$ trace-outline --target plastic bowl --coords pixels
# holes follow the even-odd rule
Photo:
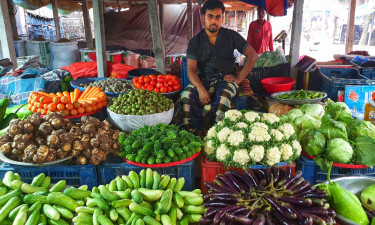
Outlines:
[[[128,79],[132,80],[133,78],[138,77],[142,75],[145,75],[143,76],[154,74],[152,75],[157,75],[162,74],[154,69],[146,68],[139,68],[141,69],[136,69],[130,70],[127,74],[127,79]]]
[[[270,94],[277,92],[286,91],[290,91],[292,88],[295,81],[293,78],[287,77],[269,77],[271,78],[266,78],[261,80],[261,82],[266,92]]]

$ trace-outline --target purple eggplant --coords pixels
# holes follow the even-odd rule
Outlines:
[[[276,200],[280,201],[293,204],[293,205],[310,206],[312,205],[312,203],[311,199],[307,198],[303,198],[289,197],[280,197]]]
[[[301,193],[294,195],[294,197],[303,198],[319,198],[323,199],[327,198],[327,193],[323,193],[314,192],[310,193],[306,193],[302,194]]]
[[[239,208],[233,211],[232,212],[233,215],[238,215],[246,211],[248,209],[246,207],[242,207],[240,208]]]
[[[218,179],[220,181],[229,188],[232,192],[233,193],[240,193],[240,190],[238,189],[237,188],[233,183],[229,177],[225,175],[219,175],[215,178]]]
[[[272,210],[271,213],[276,220],[280,222],[276,224],[285,225],[296,225],[296,222],[292,220],[289,220],[282,215],[284,214],[281,214],[277,211],[276,210]]]
[[[301,178],[297,179],[293,184],[289,185],[289,187],[285,190],[289,191],[293,190],[293,189],[302,184],[305,180],[302,176]]]
[[[298,211],[302,212],[309,213],[316,215],[328,215],[328,211],[325,209],[321,207],[311,207],[307,208],[298,208]]]
[[[224,208],[229,206],[233,203],[229,203],[217,201],[212,201],[208,202],[204,202],[203,205],[206,207],[215,207]]]
[[[270,210],[269,209],[265,209],[263,212],[263,213],[265,216],[266,221],[266,225],[276,225],[272,222],[270,214]]]
[[[208,208],[205,214],[205,217],[209,218],[213,218],[216,214],[219,210],[220,211],[221,208],[217,207],[210,207],[212,208]]]
[[[256,177],[256,176],[252,170],[248,168],[244,170],[245,173],[249,179],[253,183],[254,187],[257,187],[259,181],[258,180]]]
[[[255,169],[253,170],[255,175],[256,175],[258,180],[267,179],[266,175],[264,170],[260,169]]]
[[[279,176],[278,180],[275,184],[275,185],[280,181],[284,179],[285,174],[285,170],[281,168],[279,168]]]
[[[228,221],[232,222],[236,222],[235,221],[236,216],[232,213],[226,213],[225,217]]]
[[[245,185],[244,185],[235,178],[230,172],[226,172],[225,175],[226,176],[228,177],[237,189],[239,192],[244,193],[245,191],[245,189],[247,189]]]
[[[253,225],[265,225],[266,223],[266,219],[264,215],[265,214],[259,213],[257,214],[257,218],[254,222]]]
[[[242,183],[246,185],[247,189],[248,190],[254,188],[254,186],[251,180],[244,174],[237,171],[231,171],[231,173],[237,180],[242,181]]]
[[[230,221],[229,221],[224,217],[223,217],[220,222],[219,225],[226,225],[230,223]]]
[[[222,209],[218,212],[216,214],[214,217],[213,224],[219,224],[222,219],[225,215],[225,214],[235,210],[239,208],[241,206],[234,205],[232,205]]]
[[[237,203],[240,199],[241,198],[233,197],[226,197],[228,196],[223,197],[219,196],[220,197],[214,197],[209,199],[209,202],[217,202],[232,203]]]
[[[291,191],[292,195],[294,195],[302,192],[307,189],[311,186],[310,181],[306,180],[308,181],[304,181],[303,183],[292,190]]]
[[[245,215],[245,216],[250,218],[252,214],[257,212],[262,208],[258,206],[261,204],[260,203],[258,200],[257,203],[256,201],[244,215]]]
[[[305,217],[303,223],[302,221],[301,225],[313,225],[313,221],[312,217]]]
[[[316,205],[323,206],[325,203],[323,199],[313,198],[311,198],[313,205]]]
[[[258,184],[258,185],[256,189],[259,190],[264,190],[268,183],[266,179],[261,180]]]
[[[302,216],[292,205],[288,204],[284,204],[282,205],[287,212],[296,214],[297,216],[297,221],[303,221],[303,217]]]
[[[271,183],[272,179],[271,181],[271,175],[272,171],[271,173],[271,168],[269,167],[263,170],[265,174],[265,177],[267,181],[267,183]]]
[[[280,174],[280,169],[277,167],[272,167],[273,182],[275,184],[277,184]]]
[[[285,181],[282,185],[281,188],[286,189],[291,185],[302,176],[302,171],[298,171],[295,173],[296,174],[292,176],[286,180]]]
[[[228,191],[226,189],[221,187],[217,184],[213,182],[207,182],[203,185],[210,191],[217,192],[222,192],[224,193]]]
[[[326,210],[328,211],[328,215],[332,217],[335,217],[336,215],[336,213],[333,209],[329,208]]]
[[[238,195],[232,193],[224,192],[220,193],[216,192],[212,192],[210,193],[206,193],[204,196],[205,201],[207,199],[209,199],[215,197],[238,197]]]
[[[319,225],[326,225],[326,222],[321,218],[320,217],[310,213],[305,212],[301,212],[301,215],[304,217],[311,217],[313,220],[313,222]]]
[[[282,215],[286,217],[289,220],[294,220],[298,217],[297,216],[295,213],[291,213],[285,210],[276,200],[271,197],[267,195],[264,195],[263,197],[267,202],[271,204],[272,207]]]
[[[235,220],[236,222],[236,224],[240,224],[249,225],[255,224],[255,222],[250,218],[240,215],[241,216],[236,216]]]
[[[335,224],[335,220],[331,217],[327,215],[318,215],[320,218],[324,220],[327,225],[331,225]]]
[[[213,220],[213,218],[201,217],[200,221],[198,222],[201,224],[212,224]]]

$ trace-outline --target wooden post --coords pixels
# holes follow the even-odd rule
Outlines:
[[[56,0],[51,0],[52,7],[53,11],[53,15],[55,24],[56,34],[56,38],[57,40],[61,39],[61,32],[59,16],[58,11],[58,1]]]
[[[105,38],[104,19],[104,9],[103,0],[92,0],[93,6],[94,23],[95,35],[96,56],[97,60],[98,77],[105,77],[107,74],[107,67],[106,46]]]
[[[294,2],[294,7],[292,25],[292,33],[290,50],[291,56],[291,78],[295,79],[296,81],[298,72],[295,66],[299,60],[300,49],[300,45],[302,30],[303,12],[303,8],[304,0],[299,0]]]
[[[88,0],[82,0],[82,8],[84,23],[85,30],[86,44],[87,48],[92,49],[94,48],[93,41],[92,37],[91,24],[89,13],[88,4]]]
[[[10,19],[12,30],[13,38],[14,38],[18,37],[17,24],[15,15],[16,13],[14,9],[15,6],[12,0],[8,0],[8,8]]]
[[[190,40],[193,36],[192,14],[192,0],[187,0],[187,41],[189,42]]]
[[[162,35],[163,33],[163,25],[164,9],[164,5],[161,1],[158,5],[159,7],[158,13],[160,21],[160,28]]]
[[[354,42],[354,24],[355,16],[356,0],[350,0],[348,21],[347,30],[347,36],[346,40],[345,53],[347,54],[352,51]]]
[[[3,32],[0,32],[0,38],[3,56],[5,58],[10,58],[10,59],[14,66],[13,69],[17,68],[17,61],[15,49],[14,44],[11,24],[9,14],[7,1],[0,1],[0,30]]]
[[[119,2],[120,1],[117,1],[118,11],[119,13],[121,10],[121,6]]]
[[[163,40],[160,27],[159,17],[157,11],[157,1],[155,0],[148,0],[148,8],[150,20],[151,33],[152,35],[153,47],[155,58],[157,71],[158,71],[163,74],[166,74],[165,61],[165,52]]]
[[[252,21],[255,21],[256,8],[254,6],[252,14]]]

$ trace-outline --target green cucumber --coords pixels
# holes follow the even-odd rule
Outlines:
[[[109,212],[110,216],[110,219],[113,221],[117,221],[118,219],[119,214],[118,213],[115,209],[111,209],[110,214]]]
[[[98,216],[98,222],[103,225],[113,225],[113,224],[109,218],[105,215],[102,215]]]
[[[170,176],[168,175],[164,176],[164,178],[160,181],[159,185],[159,189],[164,190],[168,185],[170,180]]]
[[[5,173],[3,180],[4,185],[5,185],[10,188],[11,188],[11,183],[12,185],[13,180],[15,180],[15,177],[13,172],[11,171],[9,171]]]
[[[156,201],[160,199],[162,195],[163,194],[161,190],[152,190],[143,188],[139,188],[138,190],[142,195],[143,199],[147,201]]]
[[[129,178],[133,184],[134,189],[140,188],[138,187],[140,186],[139,183],[140,185],[139,177],[137,173],[133,171],[130,171],[128,175]]]
[[[73,199],[77,200],[82,199],[86,197],[90,197],[91,195],[91,191],[78,189],[76,188],[68,188],[64,190],[63,194],[64,194],[72,198]]]
[[[0,196],[0,205],[4,205],[5,204],[11,199],[14,197],[17,197],[21,195],[22,191],[18,189],[19,190],[15,190],[11,191],[4,195]]]
[[[117,184],[116,180],[112,180],[110,183],[108,188],[110,192],[115,191],[117,191]]]
[[[109,210],[109,205],[103,200],[96,198],[92,199],[90,197],[87,201],[86,205],[89,207],[98,207],[103,210]]]
[[[173,201],[176,205],[178,208],[182,208],[184,205],[184,201],[180,194],[178,193],[174,193],[173,196]]]
[[[142,194],[137,190],[133,190],[131,193],[132,198],[135,203],[140,204],[143,200]]]
[[[200,214],[186,214],[187,220],[188,218],[188,222],[189,224],[192,223],[198,223],[202,217],[202,215]]]
[[[129,206],[129,209],[134,213],[146,216],[148,215],[149,216],[155,216],[155,213],[150,208],[146,207],[143,205],[134,203],[133,201]]]
[[[163,214],[168,213],[168,212],[170,209],[172,201],[173,191],[170,189],[169,189],[165,191],[161,198],[159,207],[158,209],[161,214]]]
[[[102,209],[98,208],[96,208],[93,214],[93,225],[99,225],[98,217],[103,214],[103,213]]]
[[[21,180],[21,178],[19,174],[18,173],[14,173],[14,180]],[[3,184],[1,183],[0,183],[1,186]]]
[[[39,213],[41,209],[43,204],[41,204],[43,203],[39,201],[37,202],[36,202],[33,204],[32,205],[29,209],[29,214],[31,214],[35,212],[38,212]]]
[[[116,210],[121,217],[122,217],[127,221],[129,220],[132,214],[132,212],[127,208],[129,207],[118,207],[120,208],[116,208]]]
[[[205,210],[203,205],[198,206],[190,205],[185,205],[185,206],[181,208],[181,209],[183,213],[196,214],[202,214],[206,211]]]
[[[177,192],[183,197],[199,197],[200,195],[196,193],[187,191],[179,191],[181,192]]]
[[[186,178],[182,177],[180,178],[179,178],[174,188],[174,192],[178,192],[181,191],[185,183],[185,179]]]
[[[34,211],[28,218],[25,224],[26,225],[37,225],[39,221],[40,216],[40,212],[38,211]]]
[[[46,177],[44,173],[39,174],[38,176],[34,177],[31,183],[32,187],[33,186],[39,187],[43,182],[45,178]]]
[[[128,176],[124,175],[120,178],[122,178],[124,180],[128,188],[133,189],[134,188],[134,184],[133,183]]]
[[[185,215],[181,218],[180,223],[180,225],[188,225],[189,223],[189,219],[188,221],[187,215]]]
[[[88,190],[88,185],[83,185],[78,188],[78,189],[86,191]]]
[[[187,205],[191,205],[198,206],[202,205],[204,200],[203,201],[203,197],[187,197],[183,198],[185,204]]]
[[[201,195],[202,194],[201,189],[195,189],[191,192],[193,193],[197,193],[195,194]]]
[[[152,189],[153,183],[153,172],[149,167],[146,171],[146,179],[145,184],[146,188],[151,189]]]
[[[161,221],[163,225],[172,225],[172,223],[171,219],[168,215],[164,214],[165,215],[161,215]]]
[[[160,176],[157,171],[153,171],[153,183],[152,188],[153,190],[157,190],[159,189],[159,185],[161,178],[160,180]]]
[[[41,187],[48,189],[49,185],[50,185],[51,179],[49,176],[46,176],[40,186]]]
[[[23,183],[21,186],[22,193],[23,192],[29,194],[30,194],[41,191],[47,191],[47,189],[43,187],[39,187],[28,184],[27,183]]]
[[[68,219],[72,219],[73,217],[73,213],[68,209],[64,207],[57,205],[53,205],[54,208],[59,212],[61,216]]]
[[[65,221],[66,220],[61,219],[57,220],[48,219],[48,223],[51,225],[68,225],[70,224]],[[89,225],[88,223],[87,225]]]
[[[163,225],[152,217],[150,216],[145,216],[143,219],[143,222],[144,220],[145,224],[150,225]]]
[[[49,203],[47,197],[47,196],[35,194],[28,194],[24,196],[24,200],[23,201],[28,204],[33,204],[37,202],[41,202],[43,204]]]
[[[146,186],[146,170],[144,169],[142,169],[139,174],[140,180],[140,186],[141,188],[145,188]]]
[[[62,206],[72,211],[76,211],[75,210],[78,206],[77,202],[75,200],[68,196],[58,192],[53,192],[49,194],[48,193],[47,200],[48,200],[50,204],[54,204]]]
[[[11,197],[1,209],[0,212],[0,222],[2,222],[7,216],[8,218],[8,214],[21,203],[21,201],[19,197]]]
[[[136,225],[145,225],[144,221],[140,218],[140,219],[137,220],[135,224]]]
[[[130,205],[131,201],[130,199],[120,199],[122,200],[113,201],[111,204],[112,207],[117,208],[124,207],[128,207]]]
[[[62,191],[66,184],[66,181],[65,180],[61,180],[53,186],[51,187],[49,191],[52,192],[58,192]]]
[[[49,204],[44,204],[43,207],[43,213],[49,218],[53,220],[59,220],[60,218],[60,213],[53,207]]]
[[[119,199],[119,197],[115,194],[110,192],[108,188],[107,187],[103,185],[99,185],[100,194],[107,200],[113,202],[111,201],[115,201]]]
[[[125,191],[127,187],[125,181],[118,176],[116,178],[116,182],[117,190],[120,191]]]
[[[173,191],[175,186],[177,182],[177,179],[175,178],[171,178],[171,179],[167,187],[167,189],[171,189]]]
[[[176,207],[172,207],[169,212],[169,215],[171,222],[172,225],[177,225],[177,209]]]
[[[9,217],[12,221],[13,220],[14,220],[18,213],[23,207],[27,206],[27,204],[23,204],[21,205],[20,205],[15,208],[11,211],[10,210]]]
[[[177,208],[177,219],[180,220],[182,219],[183,215],[182,211],[180,210],[182,209]]]
[[[125,189],[127,190],[122,191],[118,191],[112,192],[118,195],[120,197],[118,198],[124,199],[128,199],[132,196],[130,195],[131,193],[131,189],[129,188]]]
[[[23,182],[19,180],[13,180],[11,186],[11,188],[15,190],[16,189],[21,189],[21,187],[24,182]]]
[[[78,207],[77,207],[75,211],[77,213],[83,213],[90,214],[94,214],[95,210],[96,209],[88,207],[82,206]]]
[[[27,211],[23,210],[25,211],[20,210],[17,215],[12,225],[24,225],[26,223],[27,219]]]

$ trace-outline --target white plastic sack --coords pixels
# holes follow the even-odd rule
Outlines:
[[[60,43],[56,42],[50,43],[51,59],[51,66],[54,70],[55,69],[71,65],[72,64],[79,61],[79,57],[78,44],[77,42],[72,41],[70,42],[62,42]]]
[[[26,42],[26,51],[28,56],[31,56],[36,55],[40,56],[40,61],[43,66],[43,67],[50,68],[50,64],[51,58],[49,46],[49,41],[33,41],[31,40]]]
[[[107,108],[108,116],[109,121],[113,124],[117,126],[119,128],[124,131],[129,131],[137,129],[144,126],[145,125],[152,126],[158,123],[162,123],[169,124],[172,120],[173,116],[174,108],[171,109],[167,111],[161,113],[157,113],[149,115],[142,115],[144,116],[136,115],[127,115],[117,114],[113,112]]]
[[[14,41],[14,45],[16,53],[16,56],[19,57],[26,56],[26,49],[25,45],[26,41],[24,40],[20,40],[18,41]]]

